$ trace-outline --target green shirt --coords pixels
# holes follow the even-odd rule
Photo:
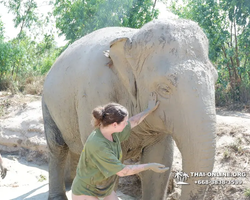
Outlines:
[[[128,139],[131,131],[131,126],[128,121],[128,125],[124,128],[122,132],[112,134],[113,138],[113,142],[105,138],[100,131],[99,127],[91,133],[86,142],[82,151],[77,168],[76,175],[72,185],[72,193],[76,195],[86,195],[100,197],[104,197],[110,195],[114,189],[115,183],[118,177],[116,173],[122,170],[126,166],[121,162],[122,156],[121,142]]]

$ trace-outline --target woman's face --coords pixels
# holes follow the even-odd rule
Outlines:
[[[116,128],[116,132],[122,132],[124,128],[125,128],[128,123],[128,116],[126,116],[123,121],[118,124],[117,124]]]

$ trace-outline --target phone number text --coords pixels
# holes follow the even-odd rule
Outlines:
[[[243,181],[241,180],[197,180],[196,179],[195,184],[202,185],[242,185],[243,183]]]

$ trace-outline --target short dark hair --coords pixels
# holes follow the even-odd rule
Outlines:
[[[92,110],[92,125],[96,128],[100,126],[102,124],[104,127],[109,125],[115,122],[119,124],[119,123],[123,121],[126,116],[128,116],[128,112],[126,108],[120,104],[111,102],[103,106],[99,106]]]

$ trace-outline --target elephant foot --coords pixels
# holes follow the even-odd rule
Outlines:
[[[3,168],[1,172],[1,178],[4,179],[7,173],[7,169],[5,168]]]
[[[49,195],[48,200],[68,200],[68,199],[65,193],[63,194],[59,194],[55,196],[56,195],[51,196],[53,195]]]

